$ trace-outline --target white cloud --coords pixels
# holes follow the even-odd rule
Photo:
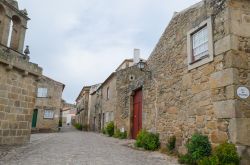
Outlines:
[[[39,0],[28,1],[24,0],[19,0],[19,4],[20,8],[27,8],[29,15],[32,19],[29,23],[29,28],[27,32],[26,43],[30,45],[31,53],[31,59],[44,68],[44,73],[52,78],[67,84],[64,93],[64,98],[69,101],[73,102],[83,85],[90,85],[96,83],[102,82],[107,76],[113,72],[123,59],[132,57],[133,48],[140,48],[144,58],[148,57],[172,16],[174,11],[179,11],[200,0],[191,0],[187,1],[181,0],[170,1],[156,0],[108,0],[104,1],[100,0]]]

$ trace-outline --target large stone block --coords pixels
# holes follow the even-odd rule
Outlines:
[[[238,144],[250,146],[250,118],[233,118],[235,119],[231,119],[229,125],[229,129],[230,139],[233,143]]]
[[[211,74],[210,79],[210,88],[215,88],[222,87],[230,85],[237,84],[238,80],[238,70],[233,68],[230,68]]]
[[[215,43],[214,50],[215,48],[214,52],[215,50],[215,55],[219,55],[228,51],[231,49],[231,40],[230,35],[227,36],[221,39],[216,42]]]
[[[236,104],[236,100],[228,100],[224,101],[220,101],[216,102],[213,103],[214,109],[216,116],[216,117],[220,119],[220,118],[224,119],[229,118],[234,118],[236,115],[235,111],[236,107],[235,109]]]
[[[228,136],[226,132],[218,131],[213,131],[211,134],[210,139],[211,137],[211,142],[214,143],[223,143],[227,141],[228,140]]]
[[[250,37],[250,27],[249,29],[250,23],[250,18],[249,11],[246,11],[237,9],[233,9],[230,11],[231,19],[231,30],[234,34],[245,37]],[[234,3],[238,3],[239,2],[235,1]],[[241,3],[242,6],[244,4],[242,3]],[[240,1],[239,3],[240,5]]]
[[[224,63],[226,68],[233,68],[248,69],[248,55],[246,53],[239,51],[230,51],[226,53],[224,59]]]
[[[192,82],[192,74],[185,74],[182,78],[182,85],[184,89],[186,89],[191,88]]]

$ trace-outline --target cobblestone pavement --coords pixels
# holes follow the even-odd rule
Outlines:
[[[120,140],[112,138],[107,137],[99,134],[87,132],[82,132],[69,128],[64,128],[61,133],[43,134],[36,134],[32,135],[30,143],[24,146],[15,147],[9,148],[4,148],[0,149],[0,153],[5,150],[5,151],[2,157],[0,157],[0,165],[178,165],[176,159],[157,152],[138,151],[130,148],[125,145],[130,141],[126,140]]]

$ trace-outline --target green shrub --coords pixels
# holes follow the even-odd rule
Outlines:
[[[114,122],[109,122],[106,127],[106,129],[105,129],[107,134],[111,137],[114,135]]]
[[[89,130],[89,126],[90,125],[86,124],[85,125],[84,124],[82,128],[83,130],[84,131],[88,131]]]
[[[194,134],[191,138],[186,145],[188,152],[185,156],[181,156],[180,158],[180,162],[192,165],[196,165],[198,162],[200,160],[211,155],[212,148],[210,143],[208,137],[200,134]]]
[[[208,137],[200,134],[194,134],[186,145],[188,150],[188,154],[190,154],[191,158],[195,161],[197,161],[203,158],[203,157],[210,156],[211,154],[212,149],[211,144],[209,141]]]
[[[62,127],[62,120],[59,120],[58,127]]]
[[[171,136],[168,140],[168,142],[166,146],[168,151],[169,152],[173,152],[173,151],[175,148],[176,141],[176,137],[175,136]]]
[[[140,131],[136,139],[136,143],[134,144],[138,147],[141,147],[147,150],[155,150],[159,148],[160,144],[159,138],[159,134],[150,133],[144,130],[143,130],[141,131]]]
[[[122,131],[119,137],[121,139],[127,139],[127,131],[124,131],[123,133]]]
[[[236,148],[234,144],[226,143],[222,143],[224,144],[221,144],[215,148],[215,150],[214,155],[218,158],[219,162],[220,165],[238,165],[240,162],[240,158],[237,152]]]
[[[106,130],[107,129],[103,128],[101,129],[101,133],[106,134]]]
[[[116,130],[113,137],[116,138],[122,139],[126,139],[127,137],[127,132],[125,131],[126,132],[122,132],[118,129],[116,129]]]
[[[203,158],[203,159],[199,161],[198,165],[239,165],[240,161],[240,158],[238,154],[237,153],[236,148],[234,144],[224,143],[216,147],[214,152],[212,156]]]
[[[180,164],[186,164],[193,165],[196,163],[194,161],[189,154],[185,154],[187,155],[180,155],[178,161]]]
[[[121,133],[119,129],[116,129],[114,134],[113,137],[115,138],[119,138],[120,137],[120,133]]]
[[[75,126],[75,128],[79,130],[82,130],[83,128],[81,124],[77,123],[73,125]]]
[[[146,137],[147,132],[144,130],[142,130],[142,132],[141,130],[137,136],[135,144],[136,147],[139,147],[143,148],[145,144],[145,141],[144,140]]]
[[[198,165],[219,165],[219,160],[217,156],[212,156],[208,157],[204,157],[202,160],[198,161]]]

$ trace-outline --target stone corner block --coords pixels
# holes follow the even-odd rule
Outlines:
[[[232,68],[229,68],[227,69],[213,73],[212,75],[211,73],[210,80],[210,86],[212,89],[226,86],[230,85],[235,84],[238,82],[238,72],[237,70]]]
[[[233,143],[238,144],[249,146],[250,146],[250,118],[233,118],[235,119],[231,119],[229,125],[229,131],[230,139]]]
[[[217,118],[219,119],[234,118],[236,115],[235,110],[236,100],[225,100],[227,101],[222,101],[214,102],[213,105],[215,113]]]

